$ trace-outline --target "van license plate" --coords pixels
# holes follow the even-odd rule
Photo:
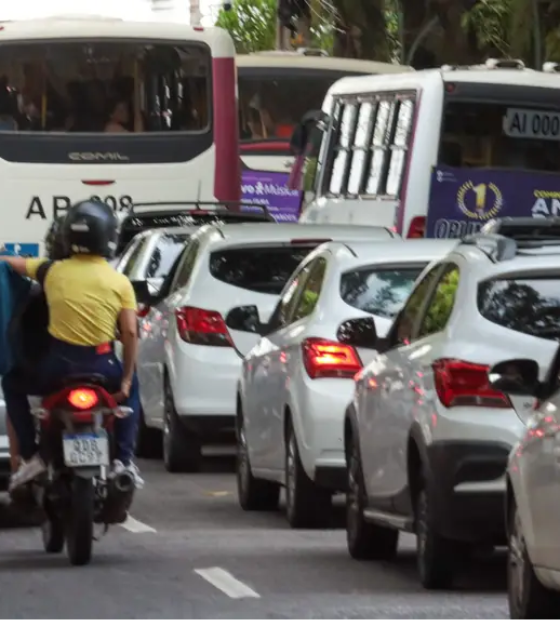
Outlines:
[[[105,466],[109,465],[109,444],[107,436],[104,434],[87,433],[89,434],[64,434],[63,439],[63,448],[64,458],[66,466],[71,467]]]

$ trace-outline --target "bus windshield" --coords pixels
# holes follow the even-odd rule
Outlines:
[[[299,69],[287,69],[238,68],[239,113],[240,117],[240,137],[242,142],[269,140],[289,140],[294,127],[309,110],[320,109],[327,91],[334,82],[349,74],[336,71],[322,71]]]
[[[74,42],[5,43],[0,48],[0,131],[36,132],[106,133],[122,135],[151,132],[207,132],[210,128],[210,99],[211,60],[209,47],[199,42],[179,43],[157,41],[81,40]]]
[[[560,168],[560,102],[557,98],[557,90],[530,87],[470,84],[458,83],[456,91],[449,92],[445,99],[438,164],[459,168],[486,168],[513,169],[542,172],[558,172]]]

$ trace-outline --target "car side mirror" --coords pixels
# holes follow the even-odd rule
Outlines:
[[[373,317],[362,317],[345,321],[339,327],[337,333],[337,339],[342,343],[357,347],[372,349],[378,349],[379,341],[377,334],[375,322]]]
[[[540,388],[539,375],[539,367],[536,361],[529,359],[512,359],[495,364],[488,372],[489,382],[492,387],[507,394],[522,396],[536,396]]]
[[[155,305],[158,301],[157,295],[153,294],[149,281],[145,280],[131,282],[136,296],[136,300],[138,304],[142,304],[147,306],[151,306]]]
[[[148,287],[152,295],[157,297],[162,287],[164,281],[164,277],[152,277],[147,279]]]
[[[253,305],[241,306],[235,307],[228,312],[225,322],[227,326],[234,330],[249,333],[254,333],[260,335],[264,332],[265,325],[261,323],[257,306]]]

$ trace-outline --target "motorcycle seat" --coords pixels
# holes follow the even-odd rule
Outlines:
[[[67,376],[63,381],[63,387],[67,387],[73,385],[84,384],[95,385],[106,389],[109,387],[109,383],[106,377],[100,374],[90,373],[83,373],[81,374],[72,374]]]

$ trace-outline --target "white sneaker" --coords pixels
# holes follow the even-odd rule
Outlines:
[[[29,482],[34,479],[47,470],[46,466],[39,454],[35,454],[29,461],[22,461],[17,471],[10,478],[9,490],[10,492],[24,484]]]
[[[145,483],[143,478],[140,475],[138,467],[131,461],[126,467],[120,460],[117,459],[113,461],[113,465],[111,473],[109,477],[113,477],[118,475],[126,471],[132,474],[134,481],[136,490],[143,489]]]

